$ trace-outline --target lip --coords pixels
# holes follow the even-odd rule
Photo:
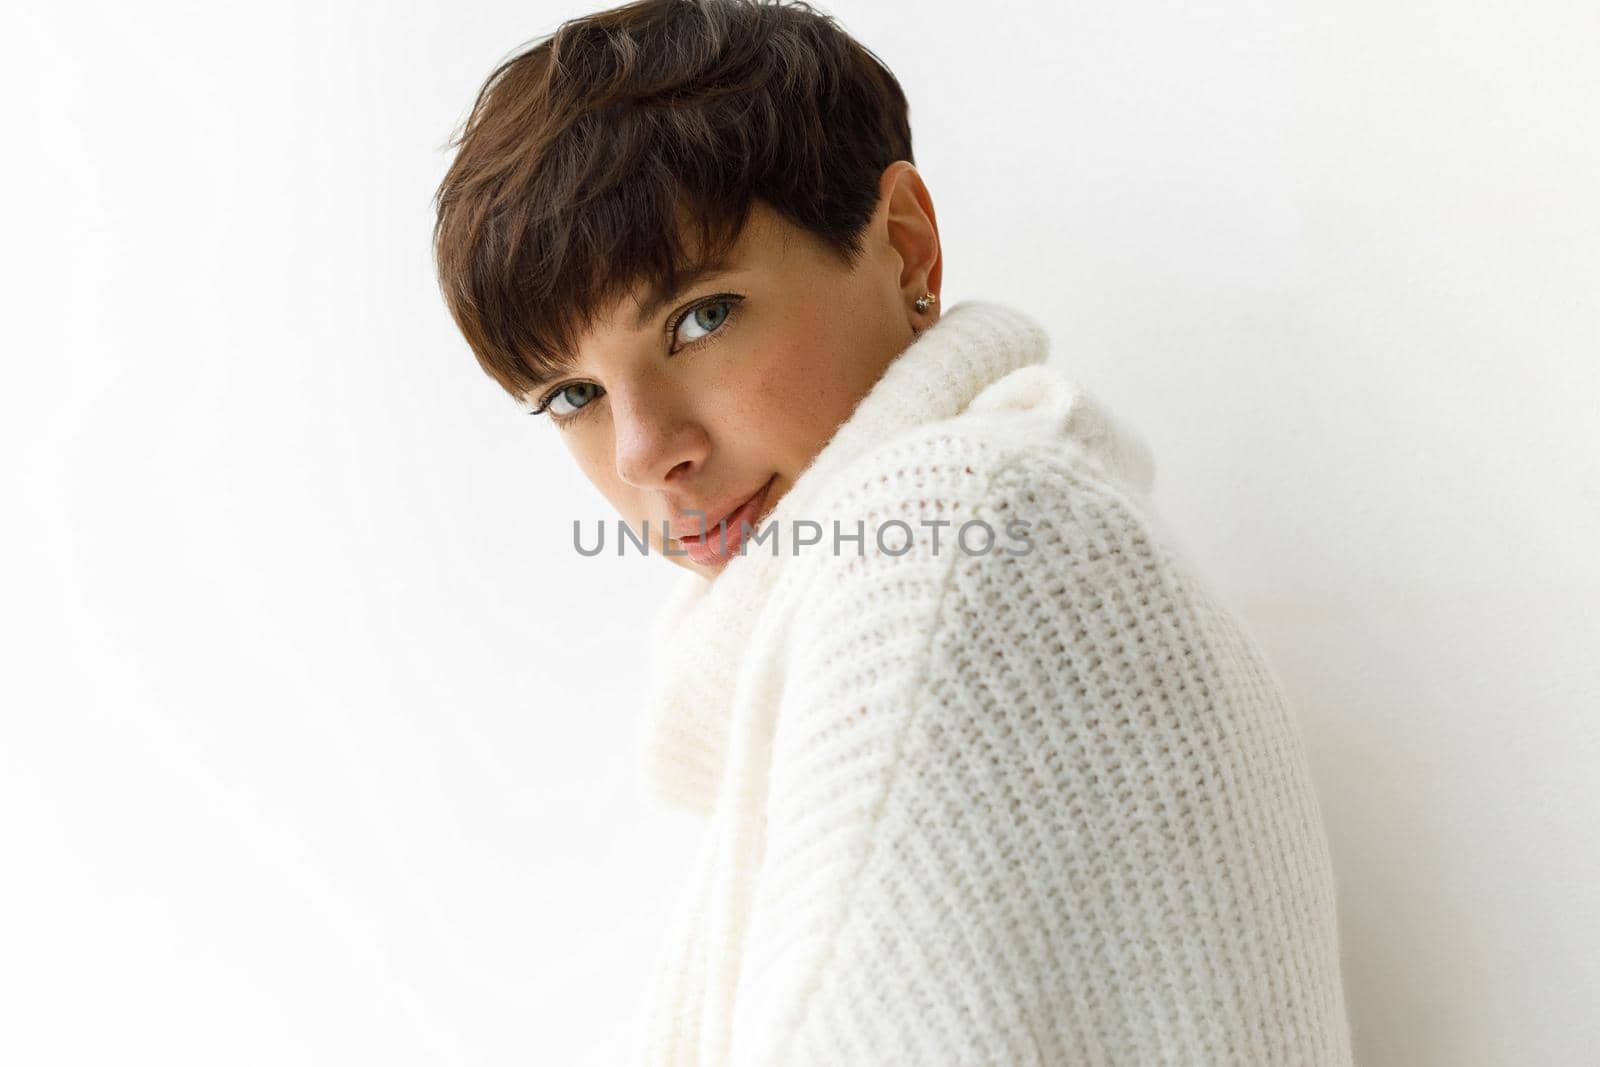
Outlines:
[[[755,526],[776,479],[774,474],[750,497],[726,515],[714,522],[708,521],[704,533],[678,536],[671,539],[680,545],[694,562],[704,566],[716,566],[725,562],[737,553],[744,538],[744,525]]]

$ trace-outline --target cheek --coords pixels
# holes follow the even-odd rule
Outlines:
[[[749,409],[756,419],[768,420],[779,419],[779,425],[787,425],[804,418],[805,414],[816,405],[821,395],[827,391],[826,374],[827,364],[818,356],[818,346],[810,343],[788,342],[769,346],[763,353],[760,372],[748,382]]]
[[[635,504],[635,488],[618,478],[610,443],[586,439],[581,435],[571,435],[562,440],[581,474],[613,507],[620,516],[629,517]]]
[[[605,454],[608,450],[598,447],[596,442],[588,440],[580,435],[569,434],[562,437],[562,443],[582,474],[598,488],[602,485],[606,470],[611,467],[609,454]]]
[[[742,422],[760,439],[801,461],[807,461],[847,416],[868,385],[860,376],[864,361],[857,360],[848,345],[859,343],[859,338],[831,337],[819,334],[802,342],[790,342],[767,349]]]

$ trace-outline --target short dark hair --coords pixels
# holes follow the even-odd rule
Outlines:
[[[819,239],[849,267],[857,261],[883,170],[898,159],[914,163],[906,97],[886,65],[827,16],[798,0],[641,0],[564,23],[499,65],[482,85],[467,120],[448,146],[459,149],[435,196],[434,253],[445,303],[484,370],[515,398],[525,399],[538,382],[563,368],[598,313],[642,283],[655,292],[673,292],[681,273],[720,259],[738,238],[756,198]]]

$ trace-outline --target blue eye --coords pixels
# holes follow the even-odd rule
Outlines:
[[[549,410],[551,415],[558,421],[572,417],[603,393],[603,388],[593,383],[579,382],[562,386],[553,391],[540,401],[539,405],[532,413],[536,414]]]
[[[733,306],[740,298],[735,294],[717,294],[719,295],[690,309],[674,322],[671,335],[674,340],[680,340],[680,333],[686,325],[703,331],[684,339],[686,343],[693,343],[721,329],[731,315]]]

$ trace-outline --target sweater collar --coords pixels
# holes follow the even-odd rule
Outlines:
[[[713,580],[687,571],[672,588],[649,633],[651,680],[636,739],[641,789],[655,804],[710,813],[727,755],[731,701],[746,645],[787,557],[758,549],[730,560]],[[1016,369],[1044,362],[1048,354],[1048,334],[1037,321],[1013,307],[992,301],[967,300],[952,305],[898,355],[761,524],[788,530],[794,517],[810,517],[809,505],[826,490],[835,472],[900,431],[959,415],[986,387]]]

